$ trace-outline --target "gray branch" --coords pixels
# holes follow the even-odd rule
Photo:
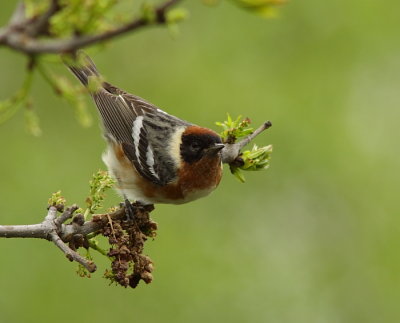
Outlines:
[[[63,223],[73,216],[73,213],[79,208],[75,205],[67,209],[63,214],[57,217],[57,210],[54,206],[50,207],[44,221],[38,224],[24,225],[0,225],[0,238],[34,238],[45,239],[53,242],[66,256],[71,261],[76,261],[82,265],[90,272],[96,271],[96,265],[92,262],[80,255],[66,244],[72,240],[74,236],[79,235],[87,236],[92,233],[98,233],[108,221],[108,216],[112,219],[121,219],[125,214],[125,210],[122,208],[110,214],[100,215],[94,216],[93,220],[84,222],[81,226],[79,223],[72,222],[68,224]]]
[[[84,47],[108,40],[113,38],[142,28],[143,27],[153,25],[161,25],[166,23],[166,14],[168,10],[181,0],[171,0],[167,1],[154,9],[155,21],[151,21],[143,17],[134,19],[132,21],[110,31],[93,35],[86,35],[76,36],[72,38],[60,39],[40,40],[39,37],[45,35],[45,28],[52,16],[61,9],[57,0],[52,0],[48,10],[40,16],[30,20],[25,17],[25,9],[22,2],[18,4],[12,17],[8,25],[0,29],[0,46],[6,46],[29,55],[47,53],[59,53],[72,52]]]
[[[242,140],[236,143],[232,144],[225,144],[225,146],[222,150],[222,162],[225,163],[231,163],[239,156],[240,152],[240,150],[253,140],[253,139],[265,130],[271,127],[272,125],[271,121],[266,121],[266,122],[253,132],[253,133],[246,137]]]

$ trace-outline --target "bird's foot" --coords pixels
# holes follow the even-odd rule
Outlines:
[[[127,199],[126,198],[124,202],[125,210],[125,217],[126,215],[125,221],[133,221],[135,217],[135,210],[131,202]]]

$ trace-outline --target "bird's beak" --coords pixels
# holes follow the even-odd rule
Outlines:
[[[221,143],[216,143],[215,145],[208,148],[207,151],[207,155],[215,155],[225,147],[225,145]]]

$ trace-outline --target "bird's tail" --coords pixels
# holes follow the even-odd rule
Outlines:
[[[75,60],[70,57],[62,57],[63,61],[72,72],[80,81],[84,85],[89,87],[90,78],[99,80],[101,76],[100,75],[93,61],[87,54],[82,51],[78,51],[76,58]]]

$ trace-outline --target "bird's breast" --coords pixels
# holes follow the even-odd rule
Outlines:
[[[183,204],[206,196],[212,192],[218,185],[222,176],[222,166],[220,157],[204,158],[198,162],[184,165],[179,169],[177,179],[174,181],[162,186],[153,183],[140,175],[134,166],[125,155],[121,146],[117,144],[115,145],[110,145],[109,149],[103,154],[103,160],[107,166],[111,175],[115,178],[117,182],[116,187],[121,194],[126,196],[131,200],[140,201],[149,204],[159,203],[172,204]]]

